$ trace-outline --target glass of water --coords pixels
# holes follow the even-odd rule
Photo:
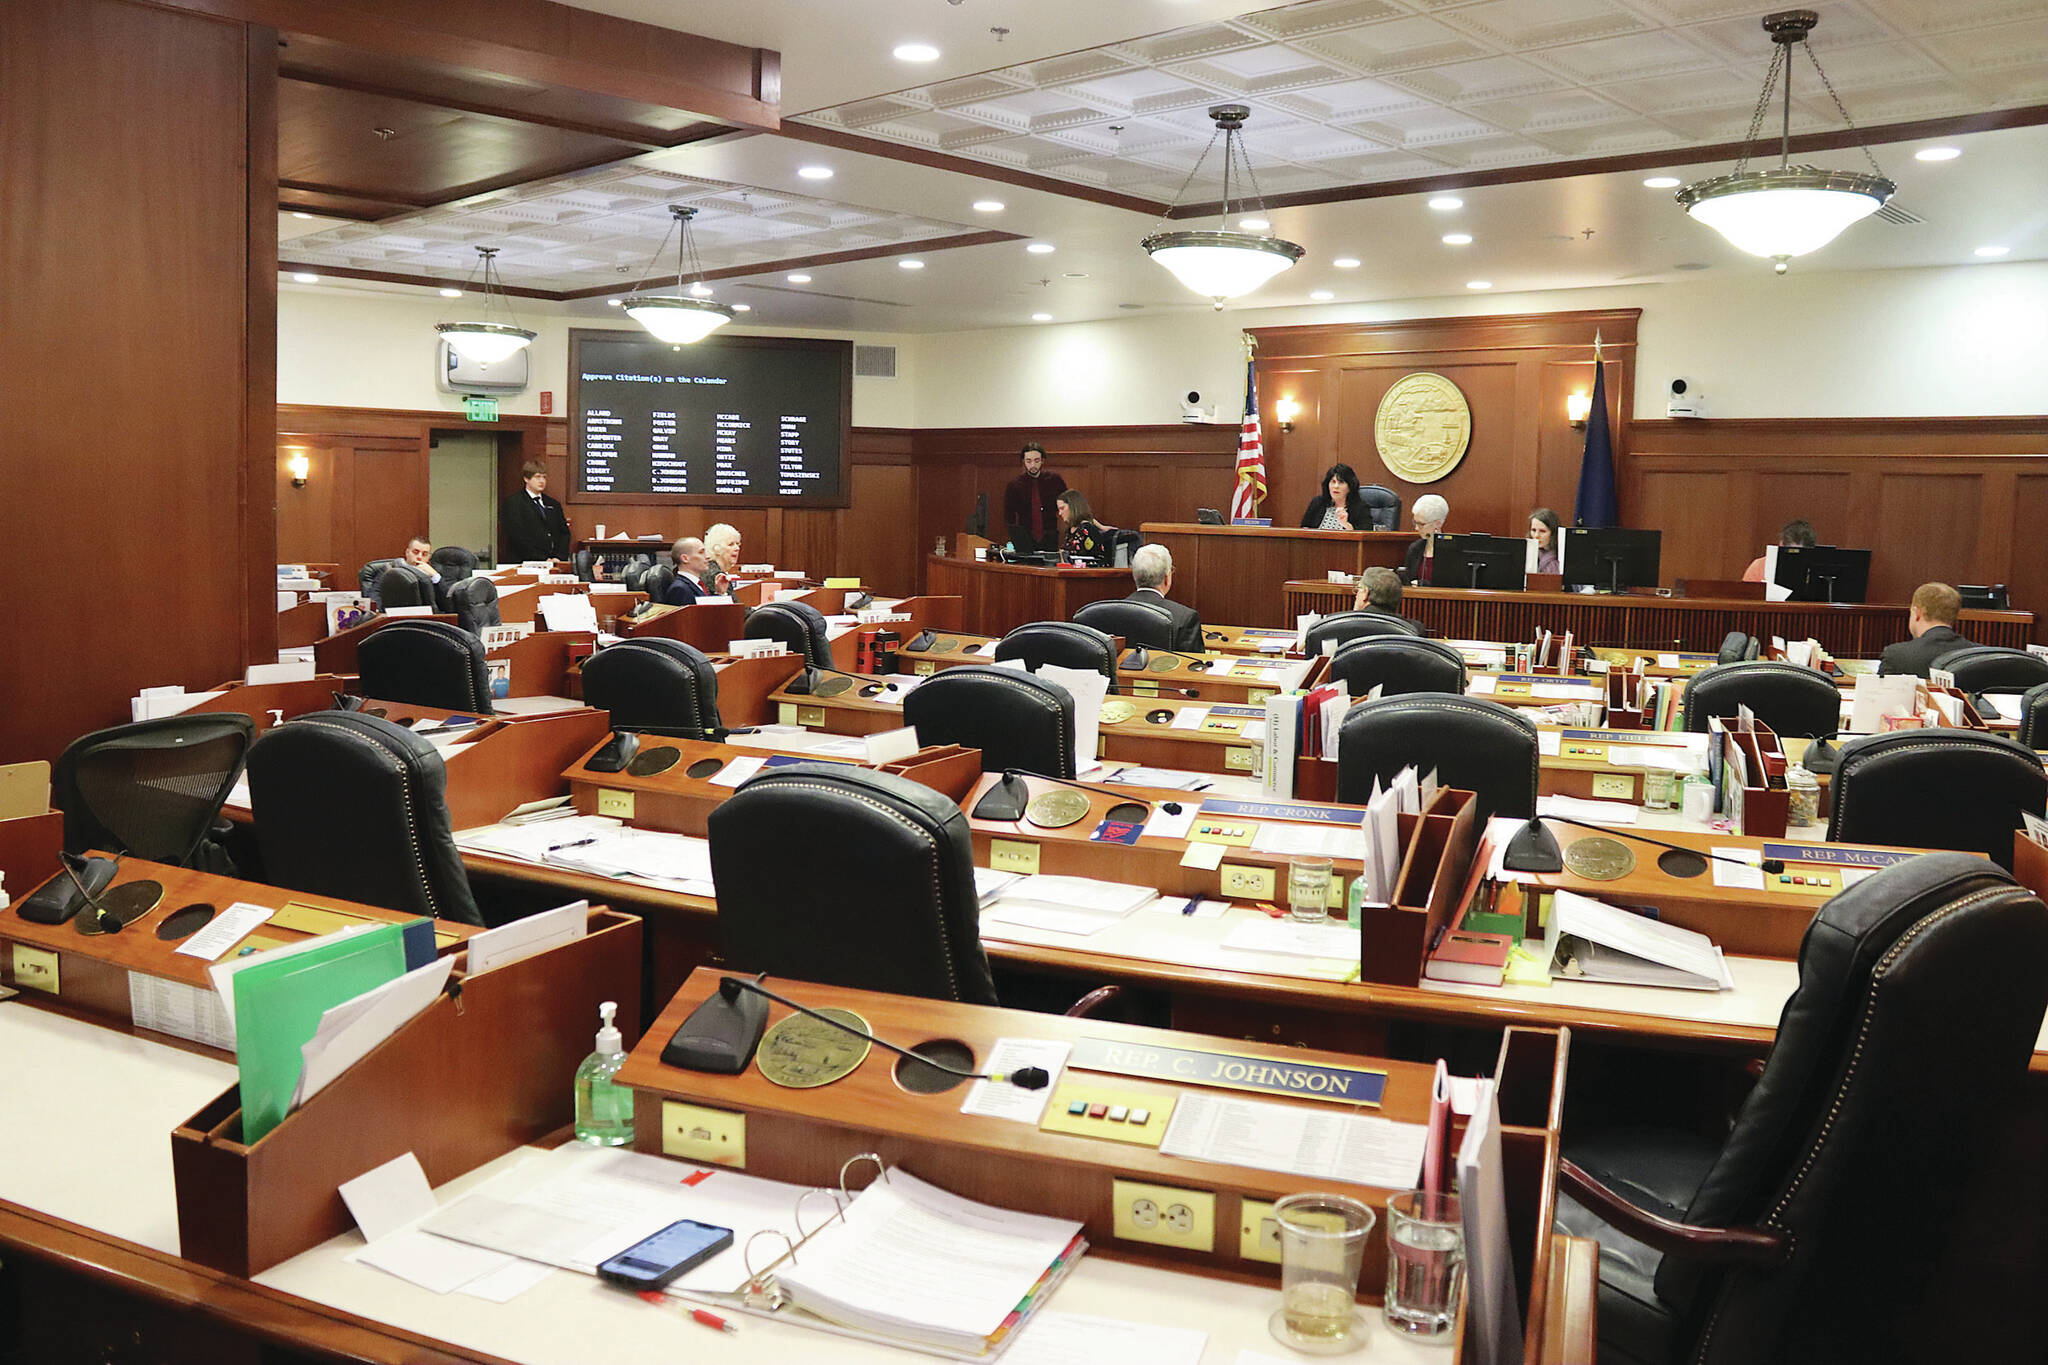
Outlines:
[[[1387,1279],[1382,1311],[1388,1326],[1418,1338],[1448,1337],[1456,1318],[1463,1279],[1463,1230],[1458,1196],[1413,1189],[1393,1196],[1388,1202]]]
[[[1333,860],[1323,857],[1296,857],[1290,861],[1288,884],[1290,909],[1294,921],[1321,922],[1326,920],[1333,868]]]
[[[1377,1220],[1374,1209],[1355,1199],[1334,1193],[1303,1193],[1282,1198],[1274,1207],[1281,1249],[1283,1294],[1281,1305],[1268,1324],[1276,1340],[1306,1353],[1333,1354],[1352,1350],[1362,1343],[1363,1323],[1355,1303],[1365,1244]]]

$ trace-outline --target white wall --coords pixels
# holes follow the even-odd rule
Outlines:
[[[1641,307],[1636,416],[1662,417],[1667,379],[1684,374],[1704,393],[1714,418],[2048,414],[2048,262],[1895,271],[1722,274],[1676,283],[1521,294],[1477,294],[1373,304],[1214,311],[1198,306],[1115,321],[922,335],[817,333],[900,347],[897,380],[854,380],[856,425],[917,427],[1139,424],[1178,420],[1178,394],[1193,387],[1229,421],[1243,398],[1242,328],[1438,316]],[[286,285],[280,290],[279,393],[280,402],[451,411],[460,405],[433,385],[434,323],[449,317],[446,301]],[[536,414],[540,389],[554,390],[557,414],[565,410],[567,327],[604,324],[522,300],[521,320],[541,334],[533,346],[534,384],[502,405],[507,413]]]
[[[455,320],[457,301],[285,284],[279,290],[278,399],[279,403],[459,412],[460,396],[441,392],[435,384],[436,322]],[[569,328],[617,325],[612,319],[566,314],[548,303],[518,300],[519,323],[539,333],[531,348],[531,381],[524,392],[501,399],[501,411],[509,415],[538,415],[540,391],[553,391],[555,415],[565,414]],[[886,334],[731,327],[732,334],[769,330],[780,335],[832,337],[900,347],[897,379],[854,379],[853,421],[856,426],[895,427],[913,425],[915,377],[909,366],[911,337]]]
[[[1239,332],[1252,327],[1460,315],[1641,307],[1636,417],[1662,417],[1668,378],[1685,375],[1705,394],[1714,418],[2048,414],[2048,262],[1897,271],[1731,275],[1674,283],[1520,294],[1482,294],[1380,303],[1216,312],[1197,306],[1126,320],[925,336],[917,338],[918,426],[1135,424],[1178,420],[1178,394],[1196,388],[1226,422],[1242,402],[1244,371]]]

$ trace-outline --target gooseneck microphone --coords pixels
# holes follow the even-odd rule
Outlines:
[[[1051,1078],[1046,1068],[1032,1066],[1007,1073],[981,1073],[962,1070],[887,1041],[863,1029],[812,1009],[760,985],[766,974],[754,980],[729,975],[722,978],[719,985],[720,996],[729,1003],[736,1001],[742,992],[751,992],[901,1056],[964,1080],[986,1080],[998,1083],[1008,1083],[1027,1090],[1044,1089]]]

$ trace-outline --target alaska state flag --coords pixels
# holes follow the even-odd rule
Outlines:
[[[1596,344],[1596,377],[1591,399],[1582,464],[1577,491],[1573,524],[1580,527],[1595,528],[1618,526],[1621,520],[1617,497],[1608,409],[1604,388],[1604,365],[1599,360]]]

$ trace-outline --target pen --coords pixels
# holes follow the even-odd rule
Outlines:
[[[597,842],[595,836],[555,845],[548,847],[546,853],[550,854],[560,851],[591,845]]]
[[[698,1323],[727,1333],[737,1333],[738,1328],[735,1324],[722,1317],[700,1308],[691,1308],[688,1315]]]
[[[1184,916],[1190,916],[1195,913],[1201,901],[1202,897],[1198,895],[1188,898],[1180,913]]]

